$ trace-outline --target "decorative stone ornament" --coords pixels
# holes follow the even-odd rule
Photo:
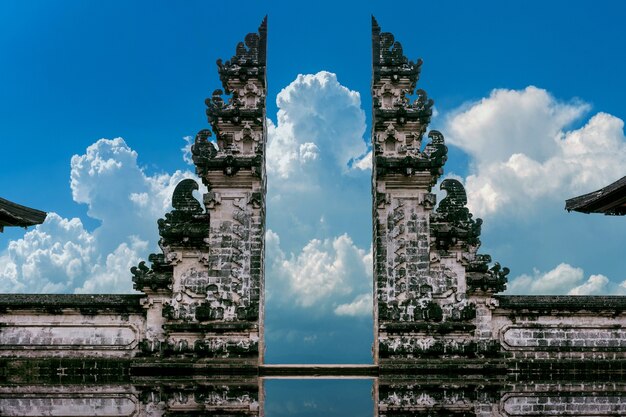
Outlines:
[[[393,366],[396,362],[429,357],[458,358],[494,354],[493,341],[482,342],[475,337],[477,306],[483,300],[474,300],[471,294],[492,294],[505,288],[507,269],[497,265],[489,269],[490,256],[476,254],[480,241],[481,219],[474,220],[466,206],[467,198],[462,183],[453,179],[445,179],[440,186],[447,194],[433,213],[436,201],[431,189],[441,175],[447,158],[447,150],[443,134],[433,130],[428,133],[429,143],[422,147],[422,138],[431,119],[433,102],[422,89],[415,90],[423,60],[411,61],[404,56],[401,44],[389,33],[383,33],[374,18],[372,24],[373,56],[373,123],[372,144],[375,156],[373,173],[374,195],[374,309],[375,325],[374,358],[381,367]],[[415,93],[417,98],[412,101],[408,98]]]
[[[192,193],[199,188],[195,181],[188,179],[181,181],[174,191],[172,203],[174,210],[158,221],[162,255],[151,255],[152,269],[142,262],[131,270],[136,289],[144,291],[148,297],[146,304],[159,318],[156,325],[141,346],[146,354],[163,356],[190,355],[201,358],[222,358],[257,365],[262,351],[262,321],[265,188],[264,152],[266,139],[265,120],[265,96],[266,92],[265,67],[266,19],[256,33],[247,35],[245,42],[238,45],[234,56],[227,62],[217,61],[223,90],[218,89],[206,100],[208,121],[212,128],[198,131],[192,149],[192,156],[198,174],[209,191],[203,197],[204,208]],[[215,143],[209,140],[215,134]],[[224,97],[224,91],[231,96]]]

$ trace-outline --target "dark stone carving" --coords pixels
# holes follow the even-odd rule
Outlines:
[[[224,343],[218,344],[211,343],[210,341],[200,339],[195,342],[193,348],[193,353],[200,357],[246,357],[258,355],[258,342],[253,342],[246,343],[231,341],[224,341]]]
[[[439,176],[443,173],[442,169],[441,169],[447,160],[447,152],[448,150],[445,144],[444,136],[440,132],[436,130],[431,130],[428,135],[431,140],[432,141],[425,146],[423,153],[427,159],[431,162],[431,166],[434,168],[438,168],[437,173]],[[433,171],[433,175],[435,174]]]
[[[206,129],[199,132],[191,149],[193,160],[198,174],[209,187],[206,177],[209,172],[221,171],[228,176],[235,176],[240,170],[248,171],[258,178],[262,176],[263,167],[265,106],[265,90],[266,42],[267,20],[265,17],[257,33],[248,34],[243,42],[238,45],[234,56],[226,62],[217,61],[218,69],[224,89],[216,89],[205,102],[207,107],[206,112],[209,124],[216,139],[215,144],[210,142],[211,131]]]
[[[508,267],[502,267],[497,261],[492,268],[485,272],[481,273],[476,273],[468,272],[467,277],[467,283],[468,291],[472,293],[489,293],[491,294],[500,292],[506,290],[507,276],[510,271]]]
[[[267,27],[267,15],[259,26],[258,33],[249,33],[245,38],[245,42],[241,42],[237,45],[235,55],[229,60],[223,63],[221,59],[217,60],[218,71],[223,85],[227,93],[230,93],[229,86],[229,81],[232,77],[241,80],[246,80],[250,78],[256,78],[263,81],[265,77],[266,51]]]
[[[468,266],[466,268],[466,272],[478,272],[483,273],[487,272],[489,268],[488,265],[492,260],[491,256],[487,254],[476,254],[474,260],[469,262]]]
[[[195,310],[195,316],[198,321],[221,320],[223,320],[224,314],[224,309],[220,307],[216,308],[212,308],[208,303],[199,304]]]
[[[422,63],[421,58],[415,62],[408,60],[403,54],[402,46],[399,41],[395,41],[393,34],[385,32],[383,34],[376,20],[372,15],[372,36],[373,58],[373,73],[374,81],[377,82],[383,78],[390,78],[392,82],[396,82],[401,78],[409,78],[413,87],[418,80]]]
[[[463,243],[472,246],[479,246],[480,242],[479,238],[482,224],[482,219],[473,220],[472,215],[466,207],[467,201],[466,193],[462,184],[457,180],[448,178],[442,182],[440,188],[447,192],[447,196],[442,200],[437,208],[435,213],[431,215],[431,234],[435,239],[437,248],[445,250],[459,243]]]
[[[131,268],[133,287],[136,290],[142,291],[147,288],[149,288],[153,291],[160,289],[171,289],[171,287],[173,276],[173,266],[166,262],[163,254],[150,254],[148,259],[152,263],[152,267],[148,268],[145,263],[145,261],[141,261],[137,267],[133,267]]]
[[[409,155],[403,158],[386,156],[379,150],[375,157],[376,176],[384,176],[390,174],[394,174],[411,175],[415,172],[430,172],[433,176],[433,185],[439,175],[443,174],[443,167],[447,159],[447,148],[442,134],[435,130],[431,130],[427,136],[432,140],[425,147],[423,151],[414,156]]]
[[[151,354],[160,353],[162,349],[162,345],[161,341],[152,339],[154,340],[143,339],[139,344],[139,348],[142,353],[147,354]]]
[[[172,203],[174,210],[166,214],[164,219],[158,219],[159,234],[161,235],[160,246],[205,247],[209,244],[207,242],[209,235],[209,217],[208,213],[204,213],[200,204],[193,195],[192,192],[199,189],[198,185],[193,179],[184,179],[176,187],[173,194]]]
[[[376,117],[376,122],[379,128],[384,126],[385,122],[394,122],[401,127],[410,122],[419,122],[420,126],[420,135],[424,132],[425,128],[430,122],[432,115],[432,107],[434,103],[433,99],[428,99],[425,91],[420,89],[416,91],[417,98],[413,103],[405,95],[410,94],[403,90],[400,99],[395,101],[393,108],[381,108],[381,104],[379,98],[374,98],[374,113]]]

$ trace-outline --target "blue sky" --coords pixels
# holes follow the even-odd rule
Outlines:
[[[626,74],[626,28],[623,24],[626,6],[614,1],[434,2],[260,2],[162,2],[4,1],[0,5],[0,138],[4,156],[0,169],[0,196],[53,213],[47,223],[28,231],[8,229],[0,237],[0,290],[25,292],[126,291],[131,288],[128,267],[156,250],[156,219],[165,213],[173,186],[194,169],[184,161],[185,138],[206,127],[204,99],[220,86],[215,60],[232,56],[235,45],[269,15],[267,116],[271,121],[268,169],[268,361],[273,362],[370,362],[371,322],[368,306],[371,233],[369,169],[346,165],[366,155],[369,140],[371,63],[370,17],[373,13],[384,30],[394,32],[410,59],[424,59],[419,85],[434,99],[437,112],[430,127],[443,131],[451,151],[445,172],[465,182],[473,212],[484,219],[482,250],[511,268],[510,287],[513,293],[616,294],[624,292],[624,219],[564,212],[564,199],[594,190],[626,175],[626,141],[624,137]]]

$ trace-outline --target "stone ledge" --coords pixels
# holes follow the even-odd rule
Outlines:
[[[535,311],[537,310],[544,311],[579,311],[583,310],[590,311],[614,310],[621,311],[626,311],[626,296],[545,296],[499,295],[494,297],[498,301],[499,305],[498,309]]]
[[[426,322],[386,322],[380,321],[380,332],[397,333],[426,332],[430,334],[446,334],[456,332],[473,332],[476,328],[475,324],[456,322],[444,322],[440,323]]]
[[[139,312],[143,313],[144,310],[140,302],[145,296],[141,294],[29,294],[0,294],[0,312],[5,312],[9,310],[44,310],[48,312],[55,312],[60,313],[60,309],[73,309],[86,310],[90,311],[111,310],[122,313]]]
[[[242,321],[240,322],[223,322],[201,323],[167,323],[162,326],[164,330],[172,332],[215,332],[220,333],[237,331],[258,330],[258,323],[254,322]]]

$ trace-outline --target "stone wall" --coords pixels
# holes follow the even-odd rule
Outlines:
[[[493,300],[490,322],[492,337],[500,342],[506,358],[517,360],[607,360],[626,359],[626,297],[593,296],[496,296]]]
[[[88,356],[101,357],[129,358],[135,356],[139,350],[139,345],[144,336],[146,327],[145,312],[139,296],[127,295],[0,295],[0,357],[84,357]]]
[[[223,416],[265,416],[265,396],[262,379],[256,378],[231,380],[222,378],[200,380],[193,382],[186,380],[160,380],[94,384],[30,384],[14,386],[0,385],[0,416],[33,416],[48,415],[71,416],[125,416],[144,417],[216,415]],[[454,416],[475,417],[550,416],[617,416],[626,414],[626,386],[621,382],[540,381],[527,383],[482,381],[436,381],[416,377],[408,383],[375,378],[373,391],[374,403],[373,415],[381,417],[392,416]]]
[[[377,416],[462,416],[471,417],[546,416],[617,416],[626,414],[626,386],[622,383],[608,383],[604,382],[586,383],[567,381],[556,383],[545,382],[533,383],[509,383],[491,384],[487,381],[468,383],[459,381],[437,384],[427,381],[407,383],[401,383],[382,380],[376,382],[375,392],[378,396],[375,400]]]
[[[0,416],[38,416],[45,415],[60,416],[147,417],[203,415],[236,416],[260,416],[259,391],[258,381],[254,379],[233,381],[208,380],[201,383],[191,384],[182,382],[175,384],[162,381],[157,386],[149,386],[141,384],[65,385],[46,385],[0,386]]]

